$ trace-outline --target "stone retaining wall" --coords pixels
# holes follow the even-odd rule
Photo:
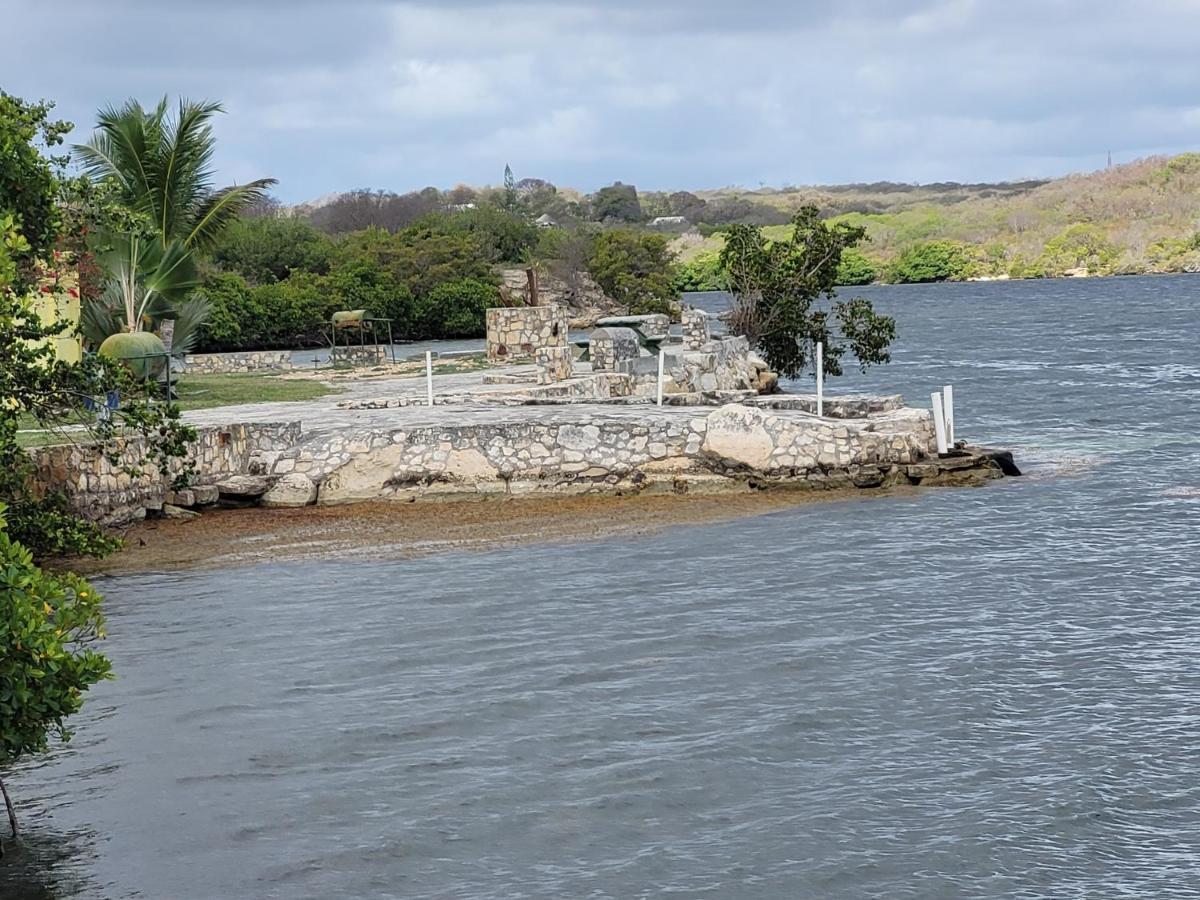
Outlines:
[[[188,354],[183,358],[188,374],[226,374],[268,370],[277,371],[287,371],[294,368],[292,361],[292,350],[260,350],[228,353]]]
[[[72,509],[88,518],[111,524],[118,524],[144,517],[148,509],[160,509],[171,482],[183,466],[177,460],[167,477],[160,474],[156,465],[142,465],[138,474],[131,475],[126,469],[136,468],[145,455],[145,441],[140,438],[120,439],[113,445],[118,457],[113,463],[91,445],[69,445],[40,448],[31,452],[35,470],[34,481],[36,490],[58,490],[64,493]],[[199,429],[192,454],[200,483],[269,466],[275,460],[269,455],[295,446],[301,437],[300,422],[261,424],[240,424]]]
[[[905,468],[928,458],[934,437],[929,412],[907,408],[862,420],[830,421],[733,404],[718,408],[665,414],[662,410],[646,409],[563,422],[551,414],[532,420],[524,416],[508,421],[371,430],[348,434],[314,435],[278,455],[270,471],[272,475],[306,479],[317,487],[316,503],[330,504],[379,499],[414,499],[432,496],[641,491],[646,489],[689,490],[747,490],[749,485],[772,483],[807,488],[866,487],[907,480]]]

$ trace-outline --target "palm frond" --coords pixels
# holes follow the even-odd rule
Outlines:
[[[191,351],[199,339],[201,328],[208,319],[211,308],[211,302],[206,296],[194,293],[184,301],[174,304],[168,317],[175,321],[171,350],[172,355],[181,355]]]
[[[223,109],[217,102],[191,102],[181,98],[176,119],[166,126],[157,174],[156,219],[164,238],[181,237],[190,216],[207,194],[212,177],[211,164],[215,143],[209,120]]]
[[[277,183],[274,178],[264,178],[241,185],[224,188],[212,194],[199,206],[189,233],[184,242],[187,246],[205,249],[213,245],[220,232],[248,208],[265,199],[271,186]]]

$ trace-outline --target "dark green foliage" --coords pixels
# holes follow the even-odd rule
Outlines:
[[[596,221],[606,221],[639,222],[643,217],[641,207],[635,186],[617,182],[612,185],[601,189],[591,196],[590,201],[592,216]]]
[[[30,550],[20,545],[6,521],[6,507],[0,502],[0,767],[6,768],[23,756],[44,752],[52,735],[65,742],[71,737],[64,720],[80,710],[86,689],[110,675],[110,661],[88,646],[104,636],[104,619],[101,610],[101,597],[83,579],[71,574],[51,575],[36,567]]]
[[[924,283],[964,279],[970,274],[971,260],[969,252],[963,245],[950,241],[930,241],[916,244],[904,252],[892,265],[889,274],[889,280],[894,283]]]
[[[29,103],[0,91],[0,217],[12,215],[12,224],[23,237],[22,248],[11,248],[10,254],[14,267],[14,287],[22,292],[33,282],[33,261],[46,257],[55,245],[60,231],[61,213],[56,201],[59,190],[59,175],[66,157],[50,158],[43,156],[37,145],[49,148],[62,144],[64,134],[72,128],[71,123],[49,120],[52,103]]]
[[[594,239],[588,270],[607,295],[626,306],[632,315],[659,312],[674,315],[678,292],[674,284],[675,271],[666,238],[661,235],[620,229],[602,232]]]
[[[261,336],[264,330],[263,312],[251,299],[251,290],[242,276],[234,273],[214,272],[205,276],[195,292],[207,299],[210,313],[199,334],[198,349],[203,352],[225,349],[253,348],[261,345]]]
[[[393,234],[372,229],[350,235],[339,245],[339,264],[360,260],[386,272],[398,283],[406,285],[415,298],[419,299],[443,282],[469,278],[484,282],[498,283],[493,274],[488,253],[473,235],[462,233],[448,233],[437,223],[422,222]]]
[[[421,333],[426,336],[436,338],[456,338],[481,336],[485,330],[485,309],[498,305],[498,293],[495,285],[467,278],[443,283],[418,299],[414,306],[414,317]]]
[[[283,280],[296,271],[323,274],[328,273],[334,253],[334,245],[330,238],[301,219],[281,217],[262,217],[235,220],[217,239],[210,258],[222,269],[240,275],[253,285]]]
[[[519,263],[524,261],[529,251],[537,245],[540,230],[521,213],[484,203],[476,208],[445,216],[448,233],[464,234],[473,238],[490,261],[508,263]]]
[[[745,334],[764,355],[774,370],[787,377],[798,377],[813,361],[816,343],[824,344],[824,372],[829,375],[842,374],[841,358],[852,354],[862,366],[890,361],[888,348],[895,335],[895,320],[875,313],[870,303],[861,298],[837,302],[834,288],[843,251],[864,239],[863,229],[842,223],[831,226],[821,220],[815,207],[807,206],[796,212],[791,240],[768,241],[757,226],[731,225],[719,260],[734,298],[730,327],[735,333]],[[827,300],[828,308],[818,305]]]
[[[873,263],[859,250],[851,246],[843,250],[836,276],[836,284],[840,286],[850,286],[871,284],[876,280],[878,273]]]
[[[681,292],[690,291],[722,291],[724,283],[718,253],[706,253],[676,267],[674,282],[676,289]]]

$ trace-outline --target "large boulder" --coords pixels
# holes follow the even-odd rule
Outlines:
[[[270,508],[291,508],[307,506],[315,502],[317,497],[317,486],[307,474],[293,472],[282,476],[261,498],[261,505]]]
[[[728,464],[741,465],[763,472],[769,468],[771,455],[776,445],[766,427],[769,415],[759,409],[736,404],[728,404],[707,415],[703,452],[720,458]]]
[[[216,483],[216,487],[222,500],[229,500],[241,502],[257,499],[267,492],[271,486],[271,482],[269,478],[257,475],[232,475]]]

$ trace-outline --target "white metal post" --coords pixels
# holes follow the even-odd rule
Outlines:
[[[953,385],[945,385],[943,389],[943,403],[946,433],[947,443],[950,448],[955,447],[955,427],[954,406]]]
[[[664,375],[665,350],[660,348],[658,356],[657,381],[657,396],[656,401],[658,406],[663,406]]]
[[[942,402],[942,396],[940,392],[933,392],[931,395],[935,432],[936,445],[938,454],[942,455],[948,452],[946,437],[944,410]]]
[[[823,343],[818,342],[816,346],[816,380],[817,402],[817,413],[818,417],[823,417]]]
[[[432,374],[432,356],[431,351],[426,351],[425,355],[426,367],[427,393],[427,402],[429,407],[434,406],[434,400]]]

